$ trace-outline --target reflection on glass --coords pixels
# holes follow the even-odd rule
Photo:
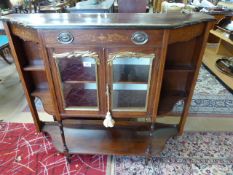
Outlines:
[[[114,60],[113,61],[113,81],[116,82],[142,82],[147,83],[150,69],[150,62],[151,60],[147,58],[118,58]]]
[[[57,61],[57,67],[60,74],[61,85],[62,87],[63,101],[65,108],[65,109],[70,110],[68,109],[77,110],[96,110],[98,107],[98,98],[97,83],[97,79],[96,75],[97,69],[96,59],[94,58],[89,57],[85,55],[85,56],[85,57],[80,55],[76,57],[76,56],[57,58],[56,63]],[[78,52],[75,53],[78,54]]]
[[[59,70],[60,70],[61,80],[64,81],[96,81],[96,73],[95,60],[92,58],[71,58],[69,59],[61,59],[58,64]]]

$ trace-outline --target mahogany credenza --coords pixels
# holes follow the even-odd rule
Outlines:
[[[130,155],[140,155],[151,156],[160,152],[163,148],[167,139],[178,134],[182,134],[192,97],[210,27],[213,20],[211,16],[198,13],[188,14],[178,13],[174,14],[19,14],[14,14],[2,17],[6,33],[8,37],[14,59],[37,130],[48,133],[51,137],[54,145],[59,152],[63,152],[69,158],[70,154],[76,153]],[[156,122],[157,116],[167,114],[179,100],[184,100],[184,107],[180,118],[180,122],[175,125]],[[34,103],[35,97],[40,98],[46,112],[54,116],[54,122],[44,122],[40,120]]]

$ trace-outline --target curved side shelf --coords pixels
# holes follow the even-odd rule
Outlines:
[[[44,109],[48,114],[55,115],[55,114],[52,98],[48,90],[35,90],[35,91],[31,93],[31,95],[40,99],[42,103]]]
[[[159,104],[158,115],[166,115],[167,113],[171,112],[176,103],[181,100],[184,100],[187,96],[186,92],[182,91],[173,91],[175,92],[170,92],[165,95],[162,95],[160,98]]]

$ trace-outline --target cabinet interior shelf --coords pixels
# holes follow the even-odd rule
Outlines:
[[[26,71],[45,71],[45,67],[42,65],[30,65],[26,66],[23,68],[25,72]]]
[[[83,80],[79,81],[75,80],[67,80],[65,81],[62,82],[64,83],[70,84],[74,84],[78,83],[76,84],[81,83],[79,84],[84,83],[96,83],[96,81],[93,81],[89,80],[91,81],[87,80],[88,81]],[[148,84],[148,82],[139,82],[133,81],[135,82],[131,81],[117,81],[112,83],[117,84]]]
[[[72,84],[79,84],[92,83],[96,83],[96,81],[87,81],[83,80],[79,81],[73,80],[65,80],[67,81],[63,81],[63,83]]]
[[[135,82],[131,81],[117,81],[112,83],[117,84],[148,84],[148,82],[139,82],[133,81]]]

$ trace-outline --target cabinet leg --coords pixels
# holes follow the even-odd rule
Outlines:
[[[68,154],[64,156],[66,156],[66,161],[69,163],[71,163],[71,156],[68,152]]]
[[[151,144],[150,144],[147,149],[146,151],[145,164],[147,166],[149,161],[152,157],[152,149],[151,151],[152,147]]]
[[[151,158],[147,157],[145,159],[145,165],[147,166],[150,159]]]
[[[189,94],[188,100],[187,98],[184,102],[184,105],[183,112],[182,112],[180,121],[178,127],[178,135],[181,136],[183,134],[184,130],[184,126],[186,122],[189,110],[189,107],[191,103],[192,95]]]
[[[150,142],[146,151],[146,158],[145,163],[147,166],[149,161],[152,157],[152,142],[153,138],[154,126],[153,122],[151,122],[150,133],[149,134],[150,138]]]
[[[59,126],[62,139],[64,149],[64,153],[68,162],[70,163],[71,159],[70,161],[70,156],[68,148],[66,143],[65,136],[64,132],[63,125],[62,121],[57,122],[59,123]]]

